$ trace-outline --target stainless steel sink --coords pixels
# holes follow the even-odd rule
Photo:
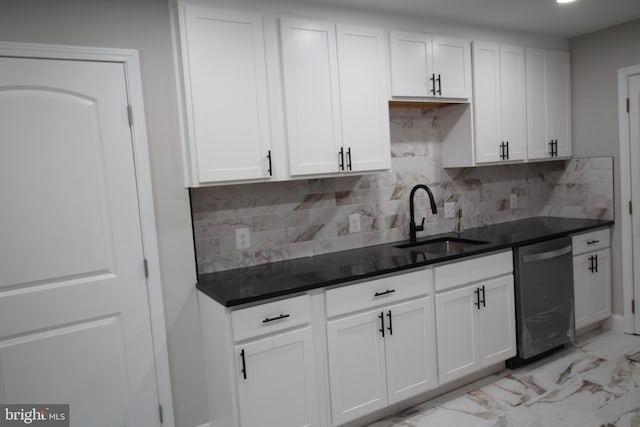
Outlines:
[[[414,252],[419,252],[433,254],[443,254],[462,251],[467,248],[485,244],[489,242],[457,238],[440,238],[438,239],[419,242],[414,242],[396,246],[394,247],[410,250]]]

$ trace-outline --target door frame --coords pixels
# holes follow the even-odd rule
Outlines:
[[[640,333],[635,330],[635,315],[639,317],[640,313],[632,314],[631,302],[634,298],[633,249],[632,222],[632,216],[629,212],[628,203],[633,200],[631,189],[631,167],[629,117],[627,110],[627,99],[629,95],[628,78],[634,75],[640,75],[640,65],[637,65],[618,69],[618,107],[619,129],[619,148],[620,190],[620,200],[618,207],[621,213],[622,266],[624,331],[628,333]],[[640,243],[635,245],[640,249]],[[635,210],[640,209],[638,205]]]
[[[174,427],[174,417],[167,346],[166,330],[157,238],[150,165],[141,80],[139,56],[137,50],[26,43],[0,42],[0,56],[42,59],[77,60],[122,63],[124,68],[128,100],[133,118],[131,128],[131,132],[143,250],[148,265],[147,290],[157,388],[159,403],[162,407],[163,427]]]

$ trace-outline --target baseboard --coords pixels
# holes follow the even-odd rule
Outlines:
[[[620,333],[624,333],[625,331],[624,317],[618,314],[614,314],[607,318],[602,323],[603,330],[604,329]]]
[[[206,423],[198,426],[195,427],[210,427],[210,423]]]

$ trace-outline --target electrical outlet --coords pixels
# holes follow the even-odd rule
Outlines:
[[[455,211],[456,203],[454,202],[448,202],[444,204],[444,215],[445,219],[450,219],[455,217]]]
[[[356,213],[355,214],[351,214],[349,217],[349,232],[350,234],[360,232],[361,230],[360,214]]]
[[[251,245],[250,238],[250,228],[239,228],[235,230],[236,242],[236,250],[244,250],[249,249]]]
[[[518,196],[516,193],[512,193],[510,196],[510,208],[512,209],[516,209],[518,206]]]

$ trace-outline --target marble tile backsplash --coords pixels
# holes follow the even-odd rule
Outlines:
[[[428,184],[436,199],[439,214],[433,215],[428,208],[428,199],[423,191],[416,194],[416,219],[426,216],[425,229],[419,236],[453,231],[456,219],[444,219],[444,203],[453,201],[462,212],[462,225],[467,228],[541,215],[587,218],[613,219],[613,160],[609,157],[457,169],[441,168],[438,122],[440,109],[392,109],[390,114],[392,171],[356,176],[191,189],[192,213],[198,270],[199,274],[403,240],[408,238],[409,207],[409,192],[416,183]],[[235,229],[250,228],[251,249],[236,251]],[[360,213],[361,232],[349,234],[349,214]],[[510,208],[510,194],[518,194],[517,209]]]

